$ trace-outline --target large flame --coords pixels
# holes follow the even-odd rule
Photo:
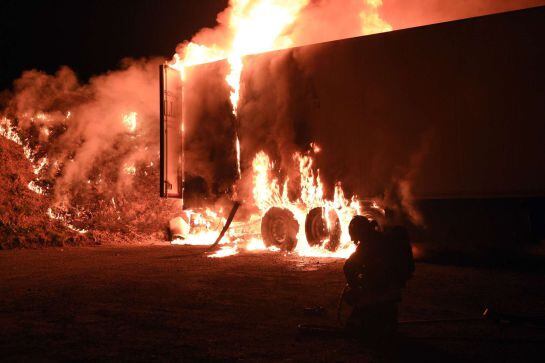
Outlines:
[[[262,0],[258,1],[246,0],[233,1],[229,23],[229,27],[233,30],[234,36],[227,58],[230,65],[230,74],[225,78],[231,89],[231,100],[233,111],[236,117],[240,95],[240,83],[243,66],[243,56],[251,54],[261,53],[273,50],[287,48],[293,45],[292,39],[288,36],[283,34],[287,27],[294,23],[301,9],[307,5],[310,0]]]
[[[382,5],[382,0],[365,0],[367,6],[365,10],[361,12],[360,16],[362,23],[362,35],[369,35],[378,33],[387,32],[392,30],[392,26],[380,17],[379,10]]]

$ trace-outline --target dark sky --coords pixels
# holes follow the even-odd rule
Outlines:
[[[108,0],[0,0],[0,90],[10,87],[13,80],[19,77],[22,71],[35,68],[50,72],[56,71],[60,65],[67,65],[74,69],[82,79],[116,68],[122,58],[126,57],[171,56],[174,52],[177,44],[183,40],[188,39],[202,27],[214,25],[216,16],[227,5],[227,0]]]

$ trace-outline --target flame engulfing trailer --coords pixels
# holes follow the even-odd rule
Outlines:
[[[341,181],[347,190],[361,197],[389,196],[393,190],[400,191],[400,205],[421,210],[427,233],[424,238],[445,241],[489,241],[497,246],[503,240],[509,242],[527,240],[531,236],[543,237],[545,182],[545,38],[545,7],[531,9],[307,46],[246,57],[242,81],[242,95],[237,118],[232,115],[225,76],[229,65],[223,61],[187,68],[183,88],[179,73],[165,66],[161,72],[162,197],[182,197],[185,191],[185,203],[231,192],[237,178],[235,130],[241,137],[243,175],[257,151],[265,149],[280,166],[288,163],[293,153],[315,142],[324,149],[316,161],[326,185]],[[405,194],[409,188],[414,202],[413,207]]]

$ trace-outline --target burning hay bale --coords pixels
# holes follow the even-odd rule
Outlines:
[[[156,62],[137,61],[124,64],[121,70],[91,79],[88,84],[80,84],[71,69],[63,68],[53,76],[35,71],[26,72],[14,84],[14,89],[0,110],[0,129],[4,168],[2,188],[6,188],[0,208],[6,209],[2,216],[2,226],[8,239],[3,244],[3,248],[33,245],[61,245],[67,243],[93,243],[130,242],[136,240],[164,238],[169,219],[180,213],[180,205],[174,201],[160,200],[157,194],[159,156],[156,152],[159,143],[154,82],[156,75]],[[31,225],[41,229],[46,235],[35,236],[29,229]],[[46,236],[58,229],[68,236]]]
[[[67,228],[59,221],[51,219],[47,215],[50,199],[44,196],[37,197],[35,192],[29,188],[29,184],[33,181],[35,176],[32,170],[32,165],[25,157],[22,149],[16,143],[0,138],[0,182],[0,249],[29,247],[75,245],[85,243],[89,243],[91,239]]]

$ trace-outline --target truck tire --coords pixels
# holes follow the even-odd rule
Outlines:
[[[279,248],[284,251],[292,251],[295,247],[297,243],[297,236],[299,229],[299,224],[290,210],[274,207],[273,206],[265,215],[262,220],[261,227],[261,232],[264,243],[268,247],[274,246]]]
[[[339,247],[341,235],[341,227],[340,220],[337,213],[333,210],[326,211],[325,208],[318,207],[311,210],[308,214],[305,221],[305,232],[307,240],[310,246],[322,246],[328,250],[335,251]],[[328,218],[330,222],[329,229],[326,219],[326,213],[329,214]]]

